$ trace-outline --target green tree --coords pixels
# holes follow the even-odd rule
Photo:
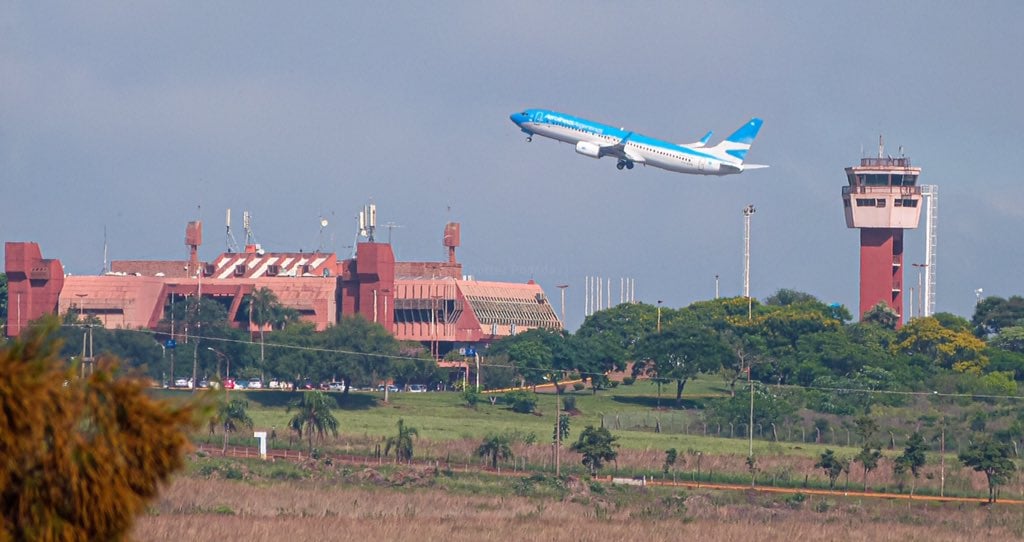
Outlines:
[[[876,446],[874,448],[869,444],[865,442],[862,448],[854,458],[854,460],[862,465],[863,471],[863,478],[864,490],[867,491],[868,485],[867,479],[868,473],[876,469],[882,456],[880,448]]]
[[[387,456],[393,448],[395,450],[396,460],[400,462],[411,462],[414,452],[414,444],[413,437],[418,437],[418,429],[406,426],[403,419],[400,418],[397,423],[397,434],[387,438],[385,445],[385,456]]]
[[[553,438],[552,442],[564,442],[570,436],[570,417],[566,414],[560,414],[553,430]]]
[[[578,441],[571,446],[572,451],[582,454],[582,463],[589,469],[591,476],[596,475],[597,471],[608,461],[616,460],[617,456],[615,449],[617,438],[612,436],[606,427],[601,427],[596,429],[592,426],[588,425],[579,436]]]
[[[510,445],[510,438],[506,435],[501,435],[493,434],[487,436],[476,451],[476,456],[489,458],[492,469],[496,469],[499,460],[506,460],[511,459],[514,455]]]
[[[1000,333],[1003,328],[1024,325],[1024,297],[1018,296],[1012,296],[1007,299],[995,296],[989,296],[976,305],[975,312],[971,321],[975,328],[975,334],[980,337],[984,337]]]
[[[916,482],[922,469],[926,462],[924,439],[920,432],[914,431],[909,438],[902,454],[895,459],[893,468],[896,475],[902,478],[907,472],[911,473],[913,478],[910,495],[913,496],[915,490]]]
[[[233,399],[219,403],[215,420],[223,428],[223,444],[222,451],[226,452],[228,442],[229,434],[238,431],[240,426],[244,426],[250,429],[254,427],[254,422],[247,412],[248,402],[241,399]]]
[[[318,441],[322,441],[328,432],[337,438],[339,425],[337,418],[333,414],[331,409],[337,406],[335,399],[320,391],[309,391],[303,393],[299,398],[289,403],[287,410],[290,413],[293,409],[297,411],[289,422],[289,427],[297,432],[300,438],[305,434],[309,447],[309,452],[312,453],[315,435]]]
[[[989,437],[984,437],[974,442],[965,450],[959,454],[960,462],[978,472],[983,472],[986,476],[989,488],[988,502],[994,503],[996,499],[996,490],[998,486],[1007,483],[1009,475],[1015,471],[1016,467],[1010,456],[1012,452],[1009,446],[995,441]]]
[[[678,459],[678,451],[674,448],[670,448],[665,451],[665,459],[663,465],[663,472],[667,477],[669,470],[673,468],[676,463]]]
[[[874,306],[862,315],[861,321],[878,324],[884,328],[892,330],[895,329],[899,318],[895,311],[882,301]]]
[[[119,373],[115,358],[100,358],[92,375],[79,380],[59,355],[58,319],[48,316],[0,348],[0,536],[0,540],[122,540],[128,535],[136,517],[144,512],[161,487],[183,464],[189,436],[205,406],[194,402],[166,402],[151,398],[146,380]]]
[[[820,456],[820,460],[814,464],[815,468],[821,468],[825,473],[829,480],[829,489],[833,490],[837,479],[844,470],[844,462],[835,455],[834,451],[830,449],[826,449]]]
[[[1002,328],[998,334],[988,340],[989,345],[1000,349],[1018,353],[1024,353],[1024,326],[1011,326]]]
[[[683,390],[687,382],[701,373],[717,371],[728,357],[732,355],[721,339],[713,330],[690,319],[681,319],[663,326],[661,333],[655,333],[645,336],[636,347],[637,355],[648,362],[646,366],[654,378],[676,382],[676,405],[681,406]]]

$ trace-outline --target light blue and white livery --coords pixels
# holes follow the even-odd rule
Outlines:
[[[530,109],[510,115],[511,120],[528,136],[526,141],[532,141],[532,135],[539,135],[574,145],[577,153],[594,158],[609,156],[617,158],[617,169],[632,169],[636,163],[681,173],[707,175],[724,175],[741,173],[746,170],[765,168],[769,166],[754,164],[743,164],[746,156],[763,123],[760,118],[753,118],[720,143],[710,147],[706,146],[713,132],[709,132],[696,143],[680,144],[667,142],[622,129],[553,111],[540,109]]]

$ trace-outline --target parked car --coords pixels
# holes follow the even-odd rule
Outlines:
[[[224,384],[224,388],[229,390],[234,389],[236,388],[235,381],[232,379],[225,379]]]
[[[344,383],[342,382],[330,382],[328,386],[328,390],[333,391],[344,391]]]
[[[247,385],[246,381],[242,380],[238,380],[234,382],[235,388],[233,389],[242,390],[247,389]]]
[[[272,379],[268,382],[268,386],[266,386],[270,389],[278,389],[282,387],[280,382],[277,380]]]
[[[247,389],[262,389],[263,386],[261,381],[257,378],[253,378],[248,381],[247,386],[246,384]]]
[[[181,378],[179,378],[174,381],[174,386],[177,387],[191,387],[191,379]]]
[[[410,384],[409,387],[409,392],[414,393],[422,393],[427,391],[427,387],[422,384]]]

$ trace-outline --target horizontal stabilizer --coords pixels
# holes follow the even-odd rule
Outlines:
[[[699,141],[693,143],[683,144],[681,146],[695,149],[704,147],[710,139],[713,133],[712,131],[708,131]]]

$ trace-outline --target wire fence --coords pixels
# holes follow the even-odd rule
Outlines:
[[[662,413],[611,413],[602,415],[601,424],[610,430],[637,431],[722,438],[749,439],[748,423],[709,423],[698,413],[666,412]],[[853,429],[845,427],[817,427],[812,424],[788,423],[767,425],[755,423],[753,427],[753,439],[770,442],[811,443],[851,447],[864,446],[864,441]],[[926,436],[925,447],[930,450],[957,454],[974,442],[975,435],[969,435],[947,432],[940,439],[936,428],[921,432]],[[909,435],[883,431],[872,437],[871,443],[885,449],[902,449]],[[1021,457],[1022,446],[1017,440],[1009,439],[1005,442],[1011,446],[1015,457]]]

